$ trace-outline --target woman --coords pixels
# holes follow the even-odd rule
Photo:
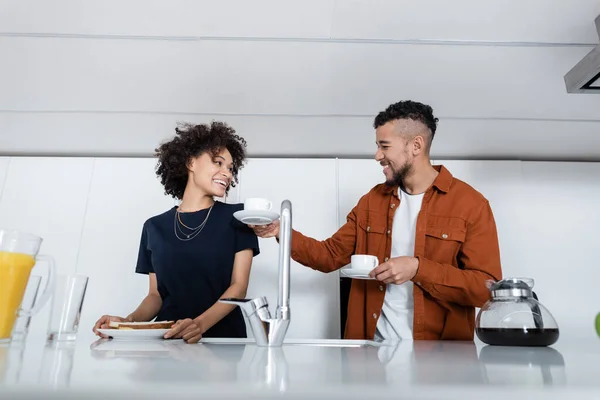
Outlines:
[[[213,197],[223,197],[237,182],[238,173],[245,159],[246,141],[237,135],[233,129],[221,122],[213,122],[209,125],[186,125],[176,129],[176,137],[155,150],[158,162],[156,171],[167,194],[181,200],[180,205],[147,220],[143,227],[136,272],[149,275],[149,292],[138,308],[125,318],[105,315],[96,322],[93,331],[102,337],[97,328],[107,328],[110,321],[126,322],[171,320],[176,322],[164,338],[181,338],[190,343],[196,343],[203,337],[246,337],[245,323],[240,309],[235,306],[218,302],[219,298],[245,298],[253,257],[259,254],[258,238],[251,229],[234,218],[233,213],[244,208],[242,204],[228,204],[217,201]]]

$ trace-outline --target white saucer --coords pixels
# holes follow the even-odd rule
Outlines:
[[[245,224],[252,225],[267,225],[278,219],[279,219],[279,214],[275,212],[271,211],[261,210],[241,210],[234,213],[233,216],[240,221]]]
[[[168,329],[135,329],[129,330],[107,329],[98,329],[99,332],[103,334],[111,337],[114,339],[137,340],[160,340],[164,339],[164,334],[170,330]]]
[[[360,271],[354,270],[350,268],[343,268],[339,270],[341,274],[344,277],[355,279],[371,280],[375,279],[368,276],[369,272],[365,271]]]

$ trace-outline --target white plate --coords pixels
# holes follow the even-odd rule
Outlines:
[[[165,333],[169,331],[169,329],[137,329],[129,330],[107,329],[98,329],[99,332],[103,334],[111,337],[114,339],[139,340],[163,340]]]
[[[279,218],[279,214],[275,212],[271,211],[261,210],[241,210],[234,213],[234,217],[240,221],[245,224],[254,225],[267,225],[271,223]]]
[[[169,344],[174,343],[170,340],[121,340],[99,339],[90,345],[90,349],[93,357],[102,358],[157,357],[167,357],[170,355]],[[181,342],[181,340],[174,340],[177,342]]]
[[[344,277],[355,279],[374,280],[374,278],[370,278],[367,271],[356,271],[349,268],[344,268],[340,270],[341,275]]]

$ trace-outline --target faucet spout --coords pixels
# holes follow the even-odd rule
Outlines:
[[[290,309],[289,305],[290,297],[290,275],[291,253],[292,216],[292,206],[290,200],[284,200],[281,205],[280,228],[279,268],[278,303],[277,302],[276,318],[290,320]]]
[[[290,277],[292,222],[292,208],[290,200],[284,200],[281,206],[280,227],[278,299],[275,318],[271,317],[268,306],[267,299],[263,297],[252,299],[222,298],[220,302],[239,306],[242,310],[243,314],[248,321],[257,345],[269,347],[280,347],[283,343],[291,320],[290,305]]]

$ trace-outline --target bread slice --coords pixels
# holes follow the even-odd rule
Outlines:
[[[175,321],[164,321],[142,322],[121,322],[111,321],[109,325],[110,329],[126,330],[143,329],[170,329],[173,325]]]

